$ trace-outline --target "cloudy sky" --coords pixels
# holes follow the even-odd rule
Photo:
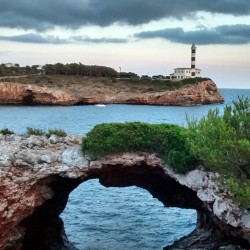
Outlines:
[[[219,87],[232,88],[250,88],[250,0],[244,0],[140,0],[0,0],[1,5],[0,12],[0,63],[14,62],[23,65],[29,65],[61,62],[66,63],[74,62],[92,65],[103,65],[112,67],[118,71],[131,71],[141,75],[147,74],[152,75],[159,74],[168,75],[177,67],[190,67],[190,48],[192,43],[197,44],[197,68],[202,69],[202,74],[213,79]]]

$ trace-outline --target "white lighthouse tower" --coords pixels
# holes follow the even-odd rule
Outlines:
[[[195,65],[196,57],[196,47],[194,43],[193,43],[191,47],[191,77],[196,77],[196,72],[195,68],[196,69]]]

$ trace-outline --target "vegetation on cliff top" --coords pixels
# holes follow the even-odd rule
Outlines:
[[[81,77],[73,75],[47,75],[31,74],[31,75],[16,77],[11,76],[0,78],[0,82],[9,82],[23,84],[28,84],[35,85],[41,87],[46,87],[59,89],[71,93],[78,94],[82,95],[88,93],[95,93],[95,95],[108,94],[114,94],[122,92],[126,93],[130,93],[130,92],[143,94],[144,93],[152,93],[168,91],[173,91],[185,87],[191,87],[195,85],[204,80],[208,80],[208,78],[200,78],[186,79],[181,81],[175,82],[168,80],[163,80],[148,78],[120,78],[98,77]]]
[[[96,158],[111,154],[126,152],[152,152],[156,153],[165,160],[166,163],[170,165],[179,172],[184,173],[193,169],[197,166],[197,162],[191,153],[187,145],[186,134],[186,129],[177,125],[167,124],[150,124],[139,122],[131,122],[127,123],[113,123],[96,125],[82,140],[81,147],[84,154],[92,158]]]
[[[42,67],[38,65],[20,67],[18,63],[12,66],[6,66],[5,64],[1,64],[0,67],[0,76],[11,76],[26,75],[42,73],[49,75],[53,74],[72,75],[82,76],[99,77],[118,77],[118,72],[113,69],[109,67],[93,65],[88,65],[73,63],[67,64],[58,63],[54,64],[47,64]]]
[[[156,153],[171,167],[177,172],[181,173],[185,173],[201,166],[209,171],[220,173],[222,185],[231,192],[236,201],[240,203],[243,207],[249,207],[250,201],[250,99],[246,98],[239,98],[239,100],[234,102],[232,107],[228,106],[224,109],[224,113],[222,115],[218,109],[209,111],[207,116],[198,121],[188,120],[188,129],[177,125],[163,124],[149,124],[137,122],[124,124],[118,123],[102,124],[95,126],[82,140],[81,145],[82,153],[92,158],[96,158],[111,154],[126,152],[136,152],[143,151]]]
[[[62,88],[74,91],[75,86],[84,87],[91,85],[92,88],[101,89],[104,87],[112,89],[119,89],[123,91],[137,91],[141,93],[152,93],[179,89],[183,87],[195,85],[202,81],[210,79],[201,77],[179,80],[181,81],[172,81],[169,76],[152,76],[154,77],[144,76],[140,77],[136,74],[132,72],[118,72],[112,68],[104,66],[92,65],[86,65],[79,63],[73,63],[67,64],[57,63],[55,64],[47,64],[42,67],[37,65],[21,67],[17,64],[8,67],[4,64],[0,64],[0,82],[10,82],[32,84],[41,86]]]

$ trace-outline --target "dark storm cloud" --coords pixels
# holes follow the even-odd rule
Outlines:
[[[79,43],[85,42],[96,43],[125,43],[129,41],[127,39],[113,38],[93,38],[78,36],[74,36],[67,39],[63,39],[53,36],[42,36],[39,34],[34,33],[30,33],[28,34],[19,35],[13,36],[0,36],[0,40],[10,41],[26,43],[30,43],[49,44],[58,44]]]
[[[203,28],[195,31],[185,31],[181,28],[171,28],[154,31],[148,31],[135,34],[135,37],[140,38],[146,39],[151,38],[162,38],[172,42],[183,43],[187,44],[194,43],[203,45],[214,44],[245,44],[250,43],[250,25],[221,25],[223,26],[218,26],[212,29]]]
[[[34,0],[1,0],[0,13],[0,26],[3,27],[44,30],[57,26],[61,26],[71,28],[78,28],[89,24],[101,26],[107,26],[116,23],[124,23],[132,25],[138,25],[166,17],[171,17],[181,19],[184,17],[196,18],[195,12],[200,11],[205,11],[213,13],[222,13],[236,15],[250,15],[250,0],[219,0],[215,1],[201,0],[123,0]]]
[[[11,41],[18,42],[31,43],[48,44],[62,44],[69,43],[69,41],[52,36],[48,36],[44,37],[38,34],[30,33],[28,34],[12,36],[0,36],[0,40]]]

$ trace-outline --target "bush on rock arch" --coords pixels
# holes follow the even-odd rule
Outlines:
[[[193,169],[197,166],[197,161],[190,152],[186,142],[186,129],[177,125],[167,124],[150,124],[139,122],[129,122],[127,123],[109,123],[96,125],[82,140],[81,147],[83,154],[93,158],[97,158],[112,154],[115,154],[125,152],[150,152],[158,154],[168,164],[176,171],[181,173],[185,173]]]

